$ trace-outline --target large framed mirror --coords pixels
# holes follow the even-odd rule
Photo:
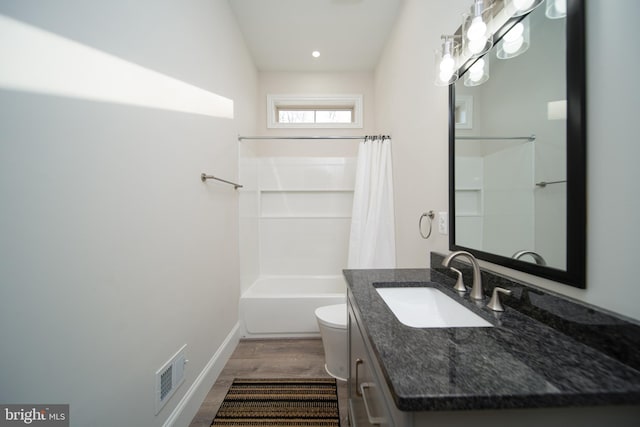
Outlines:
[[[586,250],[585,13],[583,0],[567,0],[566,16],[552,19],[548,17],[544,3],[527,15],[510,19],[496,34],[493,48],[481,59],[489,64],[489,72],[478,72],[479,59],[470,59],[460,69],[460,76],[449,90],[449,162],[450,250],[467,250],[480,259],[580,288],[586,288]],[[504,49],[516,31],[509,33],[518,24],[524,27],[528,48],[518,56],[511,55],[514,46]]]

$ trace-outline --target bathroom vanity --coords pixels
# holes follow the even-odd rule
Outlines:
[[[395,269],[391,270],[346,270],[344,274],[348,282],[349,376],[349,416],[352,426],[464,426],[569,426],[638,425],[640,418],[640,357],[636,354],[640,340],[640,325],[590,307],[484,271],[485,299],[480,304],[453,291],[455,280],[443,270],[421,269]],[[376,287],[434,287],[492,326],[416,328],[403,324],[384,301]],[[495,285],[511,289],[512,295],[503,299],[505,312],[493,312],[486,307],[489,293]],[[464,272],[470,285],[468,267]],[[440,265],[436,258],[431,265]]]

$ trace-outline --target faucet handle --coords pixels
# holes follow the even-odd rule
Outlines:
[[[491,299],[487,305],[491,310],[500,312],[505,311],[501,303],[500,298],[498,293],[502,293],[510,296],[513,291],[498,287],[494,287]]]
[[[454,284],[454,289],[458,292],[467,292],[467,289],[465,285],[464,285],[462,272],[456,268],[450,267],[450,269],[456,273],[457,273],[457,280],[455,286]]]

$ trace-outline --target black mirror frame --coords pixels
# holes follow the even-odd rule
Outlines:
[[[455,244],[455,158],[455,84],[449,85],[449,204],[451,214],[449,244],[450,250],[463,250],[468,251],[480,259],[582,289],[586,288],[586,217],[586,75],[585,8],[585,0],[567,0],[566,32],[567,42],[566,63],[567,91],[567,215],[566,270],[555,269],[547,266],[543,266],[462,246]],[[497,35],[498,40],[508,29],[522,18],[518,18],[508,22]],[[460,76],[470,67],[472,60],[460,68]]]

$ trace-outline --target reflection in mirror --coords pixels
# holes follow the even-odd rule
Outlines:
[[[451,121],[452,147],[451,206],[453,219],[450,249],[468,249],[480,258],[584,288],[584,221],[584,201],[575,197],[576,189],[584,188],[584,160],[577,169],[566,160],[581,163],[581,156],[569,157],[578,148],[583,151],[584,144],[582,132],[574,132],[577,117],[579,130],[583,126],[581,113],[567,117],[567,100],[569,96],[571,112],[583,113],[582,94],[576,100],[570,97],[575,88],[567,87],[567,56],[575,46],[568,47],[567,21],[571,18],[551,19],[546,16],[544,7],[538,7],[525,18],[507,23],[509,30],[488,54],[474,62],[466,64],[466,70],[451,88]],[[584,81],[584,67],[573,78]],[[570,0],[569,5],[575,10],[582,2]],[[574,224],[566,219],[576,217]]]
[[[456,244],[510,257],[521,252],[520,260],[534,262],[536,256],[550,266],[561,269],[566,269],[566,183],[566,141],[565,128],[566,114],[553,106],[564,103],[566,98],[564,19],[552,20],[545,17],[544,8],[538,8],[506,35],[526,24],[530,39],[527,51],[514,58],[500,60],[496,54],[500,45],[485,57],[477,60],[491,63],[491,76],[485,83],[475,86],[467,86],[472,79],[460,78],[456,83],[456,99],[471,100],[474,106],[473,128],[464,125],[471,120],[469,113],[457,112],[464,120],[457,126],[455,154]],[[560,181],[558,184],[541,186],[534,183]],[[466,74],[473,75],[475,64]]]

